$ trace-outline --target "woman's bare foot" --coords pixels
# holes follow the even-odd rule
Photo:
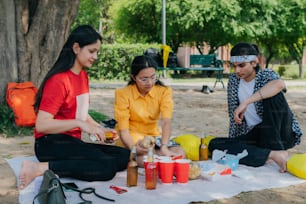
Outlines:
[[[48,169],[48,163],[41,163],[30,161],[24,161],[22,164],[22,165],[19,177],[19,189],[22,190],[27,186],[38,176],[42,175],[44,172],[44,171]]]
[[[283,150],[280,150],[276,151],[271,151],[269,156],[268,160],[270,159],[274,161],[280,168],[279,170],[282,174],[283,173],[287,171],[287,164],[288,156],[289,156],[287,151]]]

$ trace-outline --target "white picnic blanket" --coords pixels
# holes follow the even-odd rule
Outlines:
[[[97,192],[98,193],[109,198],[115,199],[115,203],[132,203],[136,204],[140,203],[177,204],[186,204],[193,201],[199,201],[206,202],[212,200],[232,197],[242,192],[261,190],[271,188],[279,188],[302,183],[306,181],[306,180],[300,179],[288,173],[279,173],[277,164],[271,163],[264,166],[256,168],[239,165],[238,170],[233,172],[233,175],[229,176],[222,176],[212,180],[201,179],[189,181],[187,184],[180,184],[176,183],[170,184],[166,184],[158,183],[156,190],[146,190],[145,187],[144,177],[141,173],[138,177],[138,187],[126,187],[126,171],[118,172],[113,180],[105,182],[86,182],[73,179],[61,178],[61,182],[75,182],[80,188],[91,187],[95,187]],[[42,176],[35,179],[32,183],[23,190],[20,191],[19,200],[20,204],[28,204],[32,203],[34,197],[38,191],[42,180]],[[18,158],[7,159],[7,161],[13,170],[17,178],[18,178],[22,161],[25,160],[31,160],[36,161],[36,157],[16,157]],[[76,192],[65,192],[68,204],[73,204],[81,202],[81,200]],[[112,184],[127,189],[128,192],[119,195],[109,188]],[[111,202],[103,200],[92,195],[84,197],[94,203],[111,203]],[[138,172],[144,172],[141,167]]]

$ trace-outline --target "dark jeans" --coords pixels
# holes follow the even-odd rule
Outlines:
[[[41,138],[35,139],[35,154],[40,162],[49,162],[49,168],[61,177],[69,177],[89,181],[104,181],[112,179],[115,175],[117,171],[121,171],[125,169],[129,160],[130,150],[116,146],[86,143],[79,139],[63,134],[55,134],[53,135],[47,135]]]
[[[239,137],[233,138],[216,138],[211,141],[209,145],[209,149],[211,152],[215,149],[224,150],[228,150],[227,153],[232,154],[236,154],[242,152],[245,148],[248,152],[248,156],[240,160],[239,164],[243,164],[256,167],[264,165],[267,160],[271,150],[286,150],[294,146],[295,142],[294,135],[292,131],[292,119],[293,115],[283,94],[280,93],[275,96],[271,98],[263,100],[264,112],[263,117],[263,121],[252,129],[252,130],[245,135]]]

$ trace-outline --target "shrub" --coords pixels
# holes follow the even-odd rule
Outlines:
[[[33,132],[34,128],[32,127],[20,127],[15,124],[14,119],[14,114],[12,110],[7,104],[6,102],[2,102],[0,108],[0,134],[4,136],[4,137],[21,136],[28,136],[33,135]],[[98,123],[102,123],[104,121],[109,119],[107,116],[94,110],[89,110],[89,113],[93,119],[97,121]]]
[[[282,78],[284,76],[286,69],[286,67],[284,66],[279,66],[278,69],[278,73]]]
[[[160,45],[156,44],[102,44],[101,47],[99,56],[96,62],[92,68],[88,69],[90,79],[101,80],[106,80],[104,79],[111,80],[129,80],[129,72],[131,63],[134,57],[138,55],[142,55],[146,49],[151,48],[155,48],[160,49]]]
[[[14,118],[14,114],[11,108],[9,107],[5,101],[1,103],[0,110],[0,135],[1,133],[4,137],[19,136],[26,136],[33,135],[33,127],[18,127],[15,123]]]

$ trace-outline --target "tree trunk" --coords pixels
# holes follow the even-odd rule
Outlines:
[[[17,82],[30,81],[34,82],[38,86],[49,69],[54,63],[63,45],[69,34],[70,26],[77,14],[80,0],[5,0],[0,0],[0,25],[2,29],[0,29],[0,78],[0,102],[5,94],[6,84],[11,81]]]
[[[302,79],[304,78],[303,66],[302,61],[303,60],[299,60],[298,62],[299,68],[299,78]]]

